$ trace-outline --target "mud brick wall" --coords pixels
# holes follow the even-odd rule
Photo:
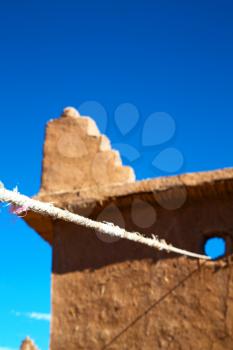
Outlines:
[[[206,239],[216,235],[224,238],[226,243],[226,257],[214,262],[205,262],[151,249],[145,246],[124,240],[118,240],[99,235],[90,230],[60,221],[54,221],[37,213],[29,212],[24,219],[51,245],[53,251],[52,292],[51,350],[101,350],[105,349],[118,350],[180,350],[210,350],[233,349],[233,279],[232,274],[233,206],[233,169],[228,169],[141,181],[136,181],[132,168],[123,166],[118,152],[112,150],[110,142],[105,135],[101,135],[94,121],[88,117],[81,117],[74,108],[66,108],[60,118],[49,121],[46,129],[41,190],[36,198],[42,201],[51,202],[55,205],[97,220],[113,222],[130,231],[138,231],[145,235],[157,234],[161,238],[177,247],[202,254]]]
[[[147,350],[158,349],[233,349],[233,274],[232,265],[229,259],[205,263],[195,260],[155,251],[147,247],[121,239],[115,242],[106,242],[104,237],[98,237],[95,233],[71,224],[58,222],[54,229],[52,289],[52,309],[51,350],[66,350],[69,343],[69,350],[84,349],[123,349],[143,349]],[[202,253],[205,239],[213,234],[224,235],[230,250],[233,233],[232,199],[221,200],[216,199],[188,203],[176,211],[169,211],[160,207],[154,203],[153,207],[156,212],[156,221],[153,222],[152,213],[147,202],[139,204],[135,214],[142,220],[150,221],[154,224],[143,230],[145,235],[155,231],[163,238],[175,245],[193,251]],[[111,209],[104,211],[106,221],[111,220],[122,225],[118,210],[120,210],[127,230],[139,230],[132,219],[131,205],[120,207],[118,202],[118,206],[112,205]]]

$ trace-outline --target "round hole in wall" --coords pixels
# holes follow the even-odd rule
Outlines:
[[[222,257],[226,254],[226,242],[224,238],[217,236],[213,236],[208,238],[207,238],[204,245],[204,250],[205,254],[211,258],[213,260],[215,260]]]

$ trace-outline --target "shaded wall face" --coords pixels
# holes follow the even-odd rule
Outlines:
[[[203,263],[197,260],[157,251],[142,245],[124,240],[110,240],[106,237],[98,235],[93,231],[62,222],[56,222],[54,229],[52,292],[52,311],[51,350],[102,349],[211,349],[215,343],[218,349],[233,349],[232,333],[233,329],[233,290],[232,267],[230,262]],[[97,214],[99,220],[113,221],[128,230],[141,232],[145,234],[154,233],[175,246],[203,254],[204,238],[216,233],[225,235],[230,245],[233,234],[232,200],[219,200],[215,199],[186,204],[178,210],[166,210],[156,205],[141,201],[120,209],[114,203]]]

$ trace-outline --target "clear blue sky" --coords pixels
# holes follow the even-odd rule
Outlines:
[[[1,101],[0,178],[10,189],[18,184],[20,191],[31,196],[38,191],[40,183],[42,151],[45,123],[51,118],[57,117],[66,105],[77,107],[86,101],[96,101],[105,107],[107,114],[107,134],[114,143],[126,143],[139,150],[140,158],[132,162],[126,159],[135,169],[139,179],[173,173],[215,169],[233,165],[233,121],[233,2],[229,0],[185,1],[148,0],[138,1],[74,1],[69,0],[9,1],[1,2],[0,9],[0,95]],[[47,350],[49,321],[30,318],[27,313],[36,312],[46,314],[50,312],[50,288],[51,248],[19,219],[14,220],[3,208],[0,221],[1,242],[0,249],[0,348],[17,349],[21,340],[27,335],[31,336],[42,350]],[[175,123],[175,134],[163,143],[148,147],[142,142],[141,134],[149,115],[155,112],[164,112],[170,115]],[[114,120],[114,112],[121,103],[133,103],[139,111],[138,124],[126,134],[121,133],[123,124]],[[170,169],[160,170],[152,165],[153,158],[168,147],[179,150],[184,161],[174,172]],[[151,128],[151,137],[159,131]],[[97,113],[94,117],[102,124]],[[173,161],[171,154],[168,163]]]

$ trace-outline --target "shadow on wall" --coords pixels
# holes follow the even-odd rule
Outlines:
[[[232,254],[233,224],[232,214],[233,206],[232,200],[227,199],[214,199],[210,200],[201,200],[193,202],[186,202],[184,206],[176,210],[169,211],[156,205],[153,212],[146,202],[137,203],[134,214],[132,216],[132,206],[124,207],[120,209],[114,202],[103,209],[94,213],[91,218],[101,221],[107,221],[112,222],[130,231],[137,231],[148,237],[155,233],[161,239],[179,248],[201,254],[205,253],[205,248],[206,240],[212,237],[222,237],[226,245],[226,255]],[[104,266],[116,263],[134,260],[149,259],[155,263],[159,260],[164,259],[178,258],[180,255],[157,250],[141,244],[122,239],[98,234],[92,230],[87,229],[73,224],[57,221],[54,226],[53,253],[53,273],[60,274],[88,269],[98,269]]]

